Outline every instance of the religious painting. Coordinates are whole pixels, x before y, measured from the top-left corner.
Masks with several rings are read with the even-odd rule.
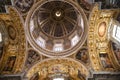
[[[4,71],[12,71],[13,70],[16,59],[16,56],[10,56],[8,59],[6,64],[3,70]]]
[[[112,64],[109,58],[107,53],[100,53],[99,56],[100,56],[101,64],[102,64],[104,68],[113,68]]]
[[[16,36],[16,32],[15,28],[11,25],[9,26],[8,27],[8,34],[10,38],[10,39],[15,40]]]
[[[40,56],[37,52],[33,50],[29,50],[28,52],[28,56],[26,64],[27,67],[29,67],[36,62],[40,60]]]
[[[112,45],[113,51],[120,65],[120,47],[116,44],[112,42]]]
[[[88,61],[88,50],[85,48],[81,49],[76,55],[76,59],[80,60],[85,63],[89,62]]]
[[[106,22],[101,22],[98,27],[98,33],[100,37],[103,37],[105,35],[106,29]]]

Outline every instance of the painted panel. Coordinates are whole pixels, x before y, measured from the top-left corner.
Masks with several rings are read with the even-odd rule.
[[[118,61],[120,65],[120,48],[117,44],[113,43],[112,44],[113,51],[115,55],[117,60],[118,60]]]
[[[102,64],[104,68],[113,68],[113,67],[107,53],[100,53],[99,56],[100,56],[101,64]]]
[[[89,62],[88,61],[88,50],[85,48],[81,49],[76,55],[76,59],[80,60],[85,63]]]
[[[101,22],[99,25],[98,29],[98,33],[100,37],[103,37],[105,35],[106,29],[106,22]]]
[[[16,56],[10,56],[8,59],[6,64],[3,70],[4,71],[12,71],[13,70],[16,59]]]

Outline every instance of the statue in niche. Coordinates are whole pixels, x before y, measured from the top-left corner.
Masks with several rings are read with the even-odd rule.
[[[88,59],[88,55],[86,54],[88,54],[87,49],[81,49],[76,55],[76,59],[83,61],[85,63],[87,63]]]
[[[107,53],[102,54],[104,53],[100,53],[100,59],[102,64],[104,68],[113,68],[110,60]]]
[[[16,60],[16,56],[10,56],[8,59],[6,64],[3,70],[4,71],[12,71]]]

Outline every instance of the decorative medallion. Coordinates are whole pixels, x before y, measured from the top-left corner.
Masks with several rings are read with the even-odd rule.
[[[9,25],[8,28],[8,34],[10,38],[10,39],[15,40],[16,36],[16,32],[15,28],[11,25]]]
[[[98,33],[100,37],[103,37],[105,35],[106,31],[106,22],[101,22],[98,27]]]

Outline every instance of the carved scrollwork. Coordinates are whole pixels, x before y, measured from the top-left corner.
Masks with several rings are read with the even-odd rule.
[[[29,80],[30,79],[34,80],[30,77],[35,76],[33,75],[37,73],[37,76],[39,73],[40,78],[38,79],[42,80],[46,80],[50,78],[50,80],[57,75],[61,74],[61,76],[66,77],[64,76],[68,76],[67,75],[73,78],[73,80],[77,80],[81,79],[79,80],[84,80],[83,78],[83,74],[85,78],[88,74],[89,76],[89,73],[86,67],[82,64],[77,61],[74,60],[69,58],[63,58],[59,59],[61,58],[57,59],[56,58],[54,59],[50,59],[42,61],[39,63],[38,63],[28,70],[27,75],[26,73],[26,78],[27,76]]]

